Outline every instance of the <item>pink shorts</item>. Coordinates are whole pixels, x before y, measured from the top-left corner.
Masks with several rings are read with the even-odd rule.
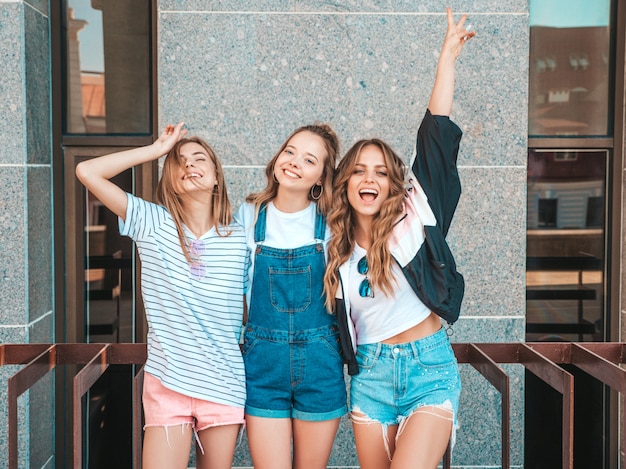
[[[160,380],[145,372],[143,388],[143,403],[145,422],[144,428],[157,426],[164,427],[179,425],[190,424],[195,431],[201,431],[207,428],[216,426],[244,424],[244,408],[235,407],[203,400],[187,396],[167,388],[161,384]]]

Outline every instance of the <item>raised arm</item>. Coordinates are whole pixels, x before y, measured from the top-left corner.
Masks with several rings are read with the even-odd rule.
[[[448,116],[451,114],[454,92],[455,68],[455,63],[465,43],[476,34],[467,30],[464,25],[467,16],[463,15],[459,21],[455,24],[451,10],[448,6],[447,11],[447,30],[440,54],[438,62],[435,80],[428,107],[433,115],[439,115]]]
[[[127,204],[126,192],[109,180],[124,171],[135,166],[154,160],[168,153],[173,147],[187,132],[182,123],[175,125],[168,125],[156,141],[149,145],[106,155],[81,162],[76,166],[76,174],[78,178],[93,195],[97,198],[109,209],[118,216],[125,220]]]

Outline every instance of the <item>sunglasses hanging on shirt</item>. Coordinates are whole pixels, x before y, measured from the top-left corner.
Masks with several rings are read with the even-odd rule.
[[[369,269],[366,256],[364,256],[357,262],[357,270],[360,275],[365,275],[365,277],[359,286],[359,295],[362,297],[369,297],[374,298],[374,293],[369,281],[369,277],[367,275]]]
[[[200,280],[204,279],[207,273],[207,269],[202,260],[202,255],[206,250],[206,246],[203,240],[199,239],[195,239],[188,243],[188,251],[193,261],[189,264],[190,268],[190,274],[192,278],[196,280]]]

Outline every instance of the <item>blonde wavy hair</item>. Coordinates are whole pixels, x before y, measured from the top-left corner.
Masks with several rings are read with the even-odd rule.
[[[193,262],[190,253],[183,226],[186,222],[185,212],[182,205],[180,196],[176,192],[175,183],[177,171],[183,163],[180,155],[181,149],[185,144],[195,143],[203,147],[214,166],[216,174],[217,185],[207,189],[212,195],[210,210],[214,227],[218,235],[224,237],[231,234],[231,230],[228,228],[232,221],[232,212],[222,167],[213,149],[202,139],[198,137],[190,137],[179,140],[166,156],[163,167],[162,175],[157,185],[155,196],[155,201],[165,207],[175,222],[181,247],[186,258],[189,262]]]
[[[248,195],[245,201],[255,204],[257,213],[262,204],[266,203],[274,199],[277,195],[279,185],[274,178],[275,163],[278,158],[285,149],[292,137],[301,132],[309,132],[319,137],[323,140],[327,155],[323,162],[322,185],[322,193],[318,200],[314,200],[310,191],[308,199],[317,203],[317,209],[322,215],[326,216],[331,209],[333,196],[332,193],[335,167],[339,152],[339,140],[335,132],[329,124],[319,123],[308,125],[300,127],[291,133],[283,143],[278,151],[267,164],[265,169],[265,173],[267,180],[267,185],[262,191]]]
[[[367,252],[368,274],[372,287],[388,296],[392,296],[395,283],[391,270],[392,258],[388,243],[394,225],[404,210],[405,183],[406,165],[388,144],[377,138],[359,140],[349,149],[337,167],[333,192],[333,204],[328,223],[332,236],[328,246],[328,263],[324,278],[324,289],[326,296],[326,308],[332,312],[335,308],[335,295],[340,284],[338,268],[350,258],[355,244],[354,234],[356,223],[354,212],[348,200],[347,187],[362,150],[371,145],[380,149],[383,154],[388,173],[390,188],[389,196],[383,203],[373,222],[371,234],[372,243]]]

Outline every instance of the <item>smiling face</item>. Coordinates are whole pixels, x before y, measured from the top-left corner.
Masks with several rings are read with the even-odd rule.
[[[282,152],[277,156],[274,166],[274,176],[279,184],[279,188],[289,189],[307,194],[313,185],[320,184],[324,168],[324,162],[327,156],[327,151],[322,138],[311,132],[303,131],[297,133],[290,138]]]
[[[366,145],[361,150],[357,158],[351,174],[348,180],[347,189],[348,200],[357,218],[374,218],[379,212],[384,201],[389,197],[390,191],[390,184],[387,165],[383,152],[377,145]]]
[[[177,193],[181,194],[199,190],[204,191],[212,191],[213,187],[217,184],[215,166],[204,147],[197,143],[193,142],[188,142],[181,146],[179,152],[179,167],[177,171],[175,184]]]

